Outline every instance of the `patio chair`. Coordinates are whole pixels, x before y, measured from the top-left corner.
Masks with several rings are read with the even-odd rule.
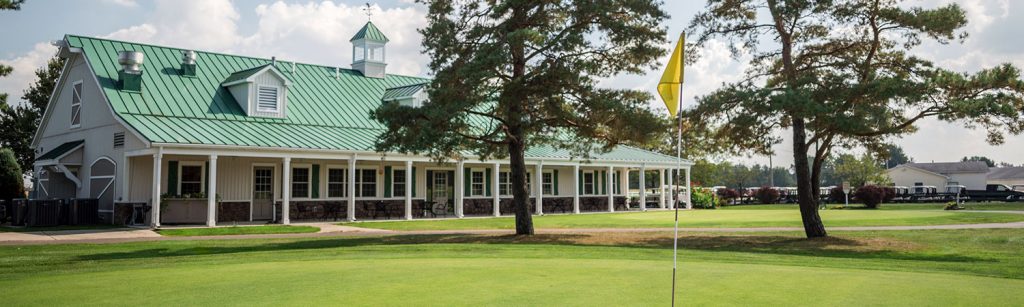
[[[374,211],[373,218],[376,219],[379,215],[383,214],[386,219],[390,219],[390,212],[389,212],[387,204],[383,201],[377,201],[374,205]]]
[[[449,205],[450,201],[446,203],[441,203],[437,202],[433,203],[433,205],[430,212],[435,218],[439,215],[443,215],[445,217],[449,216],[448,215]]]

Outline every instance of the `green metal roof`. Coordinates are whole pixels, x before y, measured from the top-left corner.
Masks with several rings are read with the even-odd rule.
[[[389,41],[387,37],[371,22],[367,22],[350,40],[350,42],[360,39],[372,40],[386,43]]]
[[[388,101],[401,98],[410,97],[414,95],[419,91],[428,85],[425,82],[420,84],[416,84],[392,88],[387,89],[381,99],[383,101]]]
[[[335,67],[297,63],[278,65],[274,68],[289,82],[287,113],[284,118],[248,117],[223,84],[235,78],[244,79],[272,62],[268,59],[197,51],[197,68],[195,77],[181,76],[179,70],[181,49],[78,36],[68,35],[66,39],[71,47],[81,48],[115,114],[149,141],[155,143],[244,146],[277,148],[373,151],[373,143],[387,127],[370,118],[369,113],[379,107],[383,97],[402,94],[422,88],[430,79],[389,74],[382,78],[367,78],[355,70],[341,69],[336,78]],[[117,53],[123,50],[142,51],[145,57],[142,91],[122,91],[117,87],[118,73]],[[608,154],[595,155],[595,159],[631,161],[671,162],[674,158],[629,147],[618,147]],[[537,146],[527,151],[529,157],[568,158],[570,152]]]
[[[49,151],[37,158],[36,161],[56,159],[75,149],[84,144],[84,140],[78,140],[64,143]]]

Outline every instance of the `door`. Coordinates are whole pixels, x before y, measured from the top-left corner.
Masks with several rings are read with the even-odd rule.
[[[274,201],[273,180],[273,167],[255,167],[253,172],[252,220],[268,220],[273,219],[273,205]]]
[[[447,203],[450,197],[448,188],[450,179],[447,172],[439,171],[432,172],[433,176],[430,180],[431,184],[431,197],[434,202],[441,203]]]

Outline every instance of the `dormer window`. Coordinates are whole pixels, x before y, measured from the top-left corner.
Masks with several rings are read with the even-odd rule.
[[[258,88],[257,109],[261,112],[279,112],[279,103],[278,88],[273,86],[264,86],[260,85]]]
[[[271,117],[282,118],[286,116],[287,108],[288,87],[291,83],[272,63],[233,73],[221,84],[228,90],[248,116]]]
[[[382,98],[382,102],[396,102],[402,105],[417,108],[422,106],[427,100],[427,94],[425,90],[427,83],[422,83],[420,84],[416,84],[390,88],[386,90]]]

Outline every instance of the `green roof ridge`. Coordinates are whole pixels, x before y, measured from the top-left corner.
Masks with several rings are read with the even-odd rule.
[[[371,22],[369,21],[350,39],[350,42],[361,39],[372,40],[378,41],[386,43],[390,40]]]

